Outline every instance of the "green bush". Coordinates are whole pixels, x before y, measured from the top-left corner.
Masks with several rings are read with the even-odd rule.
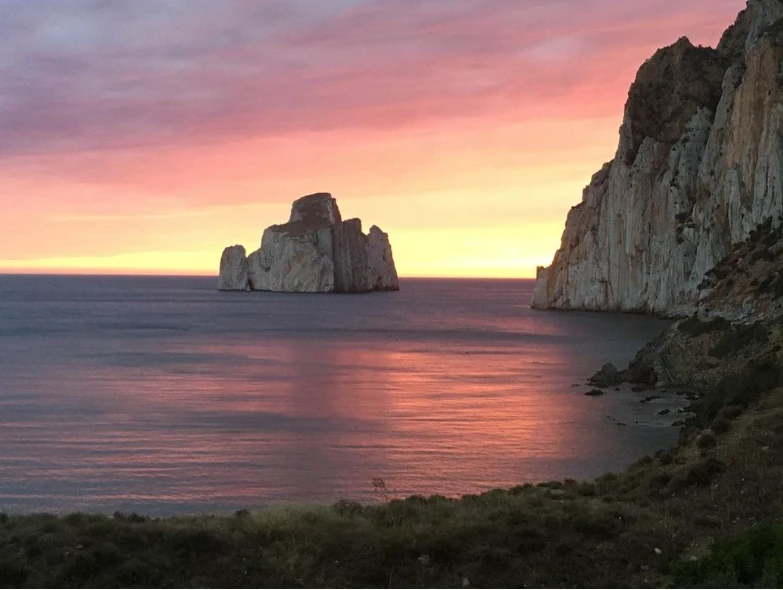
[[[713,548],[708,556],[696,562],[686,562],[678,564],[673,568],[673,587],[715,588],[724,587],[767,588],[780,587],[783,583],[783,525],[767,525],[752,529],[741,537],[718,543]]]
[[[769,339],[769,331],[760,323],[736,326],[733,329],[726,331],[714,347],[710,350],[710,354],[718,358],[725,358],[740,351],[752,343],[766,343]]]
[[[705,425],[710,424],[723,409],[736,417],[738,411],[747,407],[758,400],[761,394],[783,384],[783,366],[778,362],[769,361],[763,362],[752,361],[740,372],[727,376],[711,389],[699,400],[692,404],[691,409],[695,412],[699,422]]]
[[[718,417],[711,423],[711,429],[718,435],[724,434],[730,430],[731,426],[731,422],[724,418]]]
[[[678,331],[694,337],[720,330],[727,330],[732,326],[729,321],[722,318],[716,318],[709,320],[702,320],[697,316],[693,316],[680,322],[677,327]]]
[[[755,264],[762,260],[767,261],[771,261],[775,259],[774,255],[768,248],[762,248],[755,251],[751,257],[751,264]]]

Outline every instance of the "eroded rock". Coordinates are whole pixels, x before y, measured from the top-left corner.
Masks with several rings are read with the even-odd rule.
[[[243,291],[248,289],[248,262],[245,249],[242,245],[234,245],[224,249],[220,261],[218,289],[224,291]]]
[[[375,290],[399,290],[399,285],[388,235],[373,225],[368,236],[363,233],[360,219],[343,220],[335,199],[328,193],[316,193],[296,200],[293,204],[288,223],[270,226],[264,231],[260,249],[252,253],[245,261],[244,287],[254,291],[363,293]],[[226,261],[225,282],[239,289],[244,275],[230,271],[230,264]],[[232,260],[236,254],[223,254]],[[221,286],[225,274],[221,271]]]
[[[371,289],[381,291],[395,291],[399,289],[399,282],[388,235],[377,226],[372,226],[367,236],[367,254]]]

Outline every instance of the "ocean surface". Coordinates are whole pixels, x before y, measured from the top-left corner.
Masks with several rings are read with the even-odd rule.
[[[217,292],[215,278],[140,277],[0,276],[0,512],[135,511],[153,515],[224,512],[285,502],[378,501],[373,478],[383,478],[389,495],[430,494],[458,495],[556,478],[587,478],[623,468],[643,455],[674,444],[677,430],[656,415],[663,405],[639,404],[641,394],[611,389],[601,398],[586,397],[586,379],[607,360],[624,366],[644,343],[667,326],[664,321],[643,316],[531,311],[532,281],[403,279],[401,292],[366,295],[307,295]]]

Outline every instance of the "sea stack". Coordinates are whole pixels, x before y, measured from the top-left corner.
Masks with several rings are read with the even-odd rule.
[[[244,248],[239,253],[236,246],[225,250],[221,261],[219,285],[221,290],[240,290],[319,293],[365,293],[373,291],[399,291],[399,283],[388,236],[374,225],[367,236],[363,233],[361,219],[351,219],[343,221],[336,200],[328,193],[317,193],[300,198],[293,203],[288,223],[268,227],[263,233],[260,249],[251,253],[244,261],[246,272],[243,284],[241,275],[234,270],[234,266],[241,267]]]
[[[781,71],[783,53],[783,0],[749,0],[747,8],[724,34],[717,48],[695,47],[686,37],[659,51],[641,67],[628,95],[616,156],[597,173],[584,191],[582,202],[569,212],[561,245],[551,265],[538,271],[532,307],[653,313],[671,316],[689,315],[697,309],[706,273],[764,222],[778,228],[783,218],[783,87]]]
[[[246,290],[248,286],[248,261],[244,247],[240,245],[236,245],[225,248],[222,254],[220,262],[219,281],[219,290],[227,291],[240,290]]]

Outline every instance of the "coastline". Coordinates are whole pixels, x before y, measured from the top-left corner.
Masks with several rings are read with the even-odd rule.
[[[135,514],[0,515],[0,578],[5,586],[86,586],[377,587],[516,587],[520,586],[627,587],[687,586],[705,584],[704,568],[714,542],[729,539],[780,513],[777,483],[783,481],[783,471],[777,459],[783,455],[783,441],[774,435],[783,427],[783,390],[763,393],[745,407],[722,402],[710,425],[702,411],[712,392],[706,388],[690,407],[695,413],[680,430],[680,444],[640,459],[626,470],[587,481],[563,480],[516,486],[458,498],[412,496],[402,499],[390,498],[382,480],[376,482],[377,505],[341,501],[331,505],[284,505],[256,512],[240,510],[233,514],[151,518]],[[654,389],[635,395],[655,396]]]

